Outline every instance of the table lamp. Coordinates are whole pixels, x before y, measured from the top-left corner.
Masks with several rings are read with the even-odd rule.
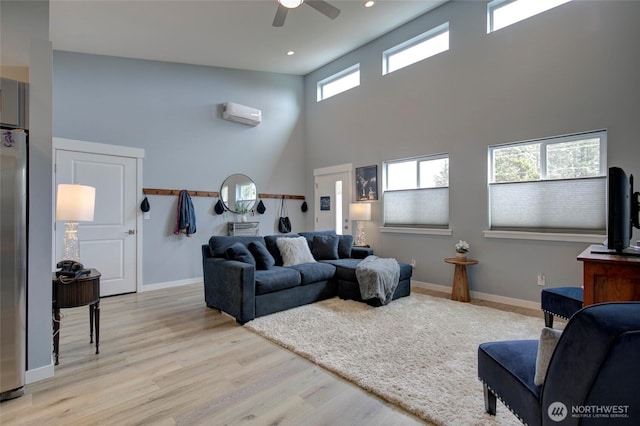
[[[71,260],[79,262],[80,260],[78,237],[77,233],[78,221],[93,221],[94,216],[95,196],[95,188],[89,186],[73,184],[59,184],[57,188],[56,215],[56,221],[67,221],[65,224],[65,232],[63,240],[63,260]]]
[[[349,213],[350,219],[357,221],[357,231],[355,241],[355,246],[366,246],[366,236],[364,228],[364,221],[371,221],[371,203],[350,203]]]

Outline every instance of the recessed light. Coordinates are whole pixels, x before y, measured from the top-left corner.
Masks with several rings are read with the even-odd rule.
[[[370,8],[370,7],[374,6],[375,2],[374,0],[366,0],[365,2],[364,0],[364,5],[366,8]]]
[[[293,56],[295,53],[296,52],[292,50],[288,50],[286,53],[287,56]]]

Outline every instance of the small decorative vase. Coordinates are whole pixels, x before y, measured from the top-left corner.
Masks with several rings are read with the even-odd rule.
[[[466,253],[464,253],[456,252],[455,255],[457,259],[462,260],[466,260],[467,258]]]
[[[240,217],[240,221],[243,222],[247,222],[247,218],[246,214],[241,214]]]

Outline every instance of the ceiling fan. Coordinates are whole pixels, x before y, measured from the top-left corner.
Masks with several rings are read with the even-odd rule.
[[[289,9],[296,8],[304,3],[310,6],[331,19],[335,19],[340,13],[339,9],[323,0],[278,0],[278,8],[272,24],[275,27],[283,27]]]

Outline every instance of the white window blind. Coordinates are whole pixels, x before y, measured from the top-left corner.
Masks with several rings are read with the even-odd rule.
[[[490,221],[492,230],[519,230],[547,232],[594,233],[604,233],[606,226],[606,177],[504,183],[494,183],[489,185],[490,199]]]
[[[409,190],[387,191],[384,194],[384,226],[397,227],[447,227],[449,216],[449,193],[448,188],[441,188],[419,189]]]

